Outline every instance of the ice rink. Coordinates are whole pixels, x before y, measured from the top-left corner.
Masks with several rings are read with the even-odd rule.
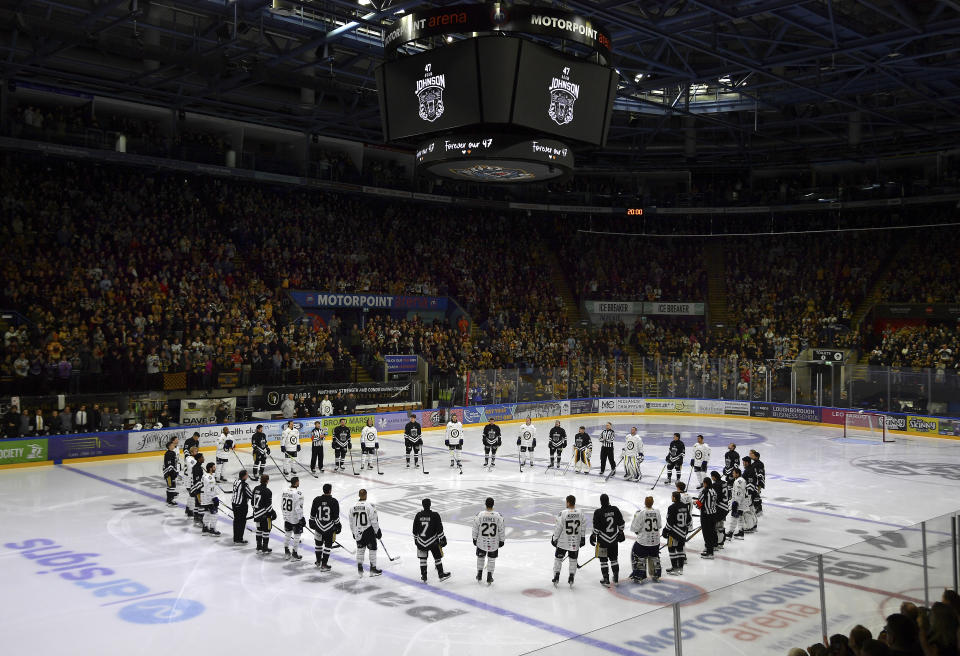
[[[160,454],[144,458],[0,471],[0,515],[4,527],[0,563],[6,602],[4,612],[5,651],[12,654],[166,654],[183,650],[213,653],[259,653],[263,650],[360,655],[480,654],[672,654],[673,602],[680,601],[685,654],[785,653],[789,645],[805,646],[820,639],[816,554],[843,547],[824,558],[829,633],[846,632],[858,622],[876,629],[903,598],[923,600],[922,542],[932,554],[926,571],[932,590],[953,584],[949,518],[929,524],[926,531],[901,529],[960,508],[960,441],[901,437],[892,445],[842,440],[842,429],[755,420],[654,416],[564,419],[570,443],[578,425],[585,424],[594,439],[593,474],[599,471],[598,432],[609,418],[621,441],[629,426],[637,426],[646,446],[641,482],[624,482],[622,466],[611,480],[546,470],[548,421],[538,421],[538,466],[520,473],[515,454],[518,423],[503,423],[504,443],[494,471],[484,470],[479,426],[467,429],[462,475],[450,466],[440,430],[425,433],[428,476],[403,464],[402,436],[381,436],[383,477],[370,470],[300,477],[307,509],[323,482],[332,482],[347,527],[346,513],[364,486],[377,506],[385,545],[397,562],[378,552],[382,578],[358,577],[353,557],[335,549],[330,574],[315,569],[312,536],[305,531],[302,563],[284,561],[281,531],[274,529],[269,557],[255,555],[252,533],[246,546],[233,545],[227,515],[220,513],[221,538],[204,537],[180,509],[165,508]],[[567,587],[565,563],[559,589],[551,585],[553,553],[549,538],[564,496],[573,493],[590,516],[604,490],[623,511],[627,524],[655,483],[673,430],[680,431],[687,446],[686,481],[694,435],[702,432],[712,448],[711,469],[720,469],[727,443],[736,442],[741,456],[756,447],[766,464],[767,482],[759,531],[718,551],[715,561],[701,560],[702,537],[692,538],[684,575],[638,585],[627,581],[632,533],[621,547],[621,585],[611,590],[601,586],[597,559],[579,571],[574,588]],[[477,585],[470,525],[486,496],[493,496],[508,528],[492,586]],[[439,584],[431,561],[429,584],[422,584],[410,524],[425,496],[442,515],[448,542],[443,562],[454,578]],[[652,494],[664,516],[672,489],[662,479]],[[286,483],[270,466],[275,509]],[[579,555],[581,563],[594,555],[589,542]],[[233,459],[227,469],[231,483],[240,465]],[[301,462],[308,465],[309,445],[305,442]],[[352,548],[356,545],[345,532],[339,539]],[[239,456],[249,466],[249,451]]]

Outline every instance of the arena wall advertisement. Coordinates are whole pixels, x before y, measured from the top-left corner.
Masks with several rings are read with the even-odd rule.
[[[854,410],[776,403],[694,399],[647,399],[635,398],[607,399],[579,399],[418,410],[414,412],[424,429],[444,426],[450,413],[457,412],[465,424],[484,423],[491,419],[498,422],[524,419],[589,414],[649,413],[654,414],[717,415],[775,419],[822,424],[835,427],[843,425],[845,415]],[[184,426],[153,430],[123,431],[5,440],[0,447],[0,467],[51,461],[55,463],[70,459],[145,454],[162,451],[168,439],[174,436],[184,440],[195,432],[199,432],[201,448],[215,447],[218,434],[225,425],[229,428],[231,437],[240,447],[248,446],[259,422],[245,422],[220,425]],[[951,438],[960,437],[960,419],[886,413],[888,429],[919,436]],[[380,432],[400,432],[409,419],[407,411],[376,414],[352,415],[344,418],[355,437],[370,417]],[[338,417],[294,419],[304,441],[316,420],[330,431],[340,422]],[[284,420],[260,421],[269,440],[275,442],[279,439]]]
[[[180,424],[187,425],[204,425],[216,423],[216,411],[221,403],[226,405],[228,422],[235,419],[236,403],[236,397],[226,397],[228,398],[183,399],[180,404]]]

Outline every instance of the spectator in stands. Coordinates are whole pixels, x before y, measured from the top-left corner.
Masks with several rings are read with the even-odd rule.
[[[855,656],[861,656],[861,650],[866,641],[872,639],[872,635],[869,629],[861,625],[856,625],[850,632],[848,639],[848,645]]]
[[[82,404],[75,414],[74,421],[74,425],[78,433],[85,433],[90,431],[90,418],[85,404]]]
[[[30,420],[30,434],[36,436],[47,435],[50,431],[47,420],[44,416],[41,408],[37,407],[35,410],[33,415]]]
[[[281,414],[284,419],[291,419],[295,417],[296,413],[296,404],[293,394],[288,394],[286,398],[282,402],[280,408]]]
[[[20,436],[20,413],[16,405],[11,405],[4,414],[3,421],[3,429],[4,437],[9,438]]]
[[[73,415],[69,405],[65,405],[62,412],[58,415],[58,424],[53,426],[52,427],[53,431],[60,434],[69,434],[73,432]]]
[[[917,656],[922,654],[922,648],[919,642],[917,624],[907,616],[900,613],[887,616],[884,629],[886,637],[886,642],[892,656]]]

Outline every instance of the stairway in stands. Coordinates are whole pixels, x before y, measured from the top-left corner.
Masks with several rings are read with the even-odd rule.
[[[351,356],[351,365],[352,373],[351,380],[361,383],[375,382],[366,368],[362,366],[356,358]]]
[[[721,331],[730,329],[730,313],[727,294],[726,278],[725,255],[722,244],[719,240],[711,240],[705,247],[705,254],[708,284],[707,297],[709,323],[708,331]]]
[[[546,249],[544,250],[545,260],[549,263],[551,280],[556,291],[562,300],[564,305],[564,312],[569,325],[573,328],[579,327],[584,318],[570,284],[560,264],[558,257],[553,253]]]

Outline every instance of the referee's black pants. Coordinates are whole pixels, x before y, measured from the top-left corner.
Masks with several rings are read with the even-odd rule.
[[[706,514],[701,510],[701,518],[702,536],[706,545],[705,552],[711,555],[718,542],[718,538],[716,528],[716,514]]]
[[[312,446],[310,468],[313,472],[318,465],[320,469],[323,469],[323,446]]]
[[[232,506],[233,516],[233,538],[234,542],[240,542],[244,537],[244,533],[248,510],[247,504],[235,504]]]
[[[600,464],[600,473],[603,474],[605,470],[605,463],[609,460],[611,472],[615,471],[614,446],[602,446],[600,457],[601,457]]]

